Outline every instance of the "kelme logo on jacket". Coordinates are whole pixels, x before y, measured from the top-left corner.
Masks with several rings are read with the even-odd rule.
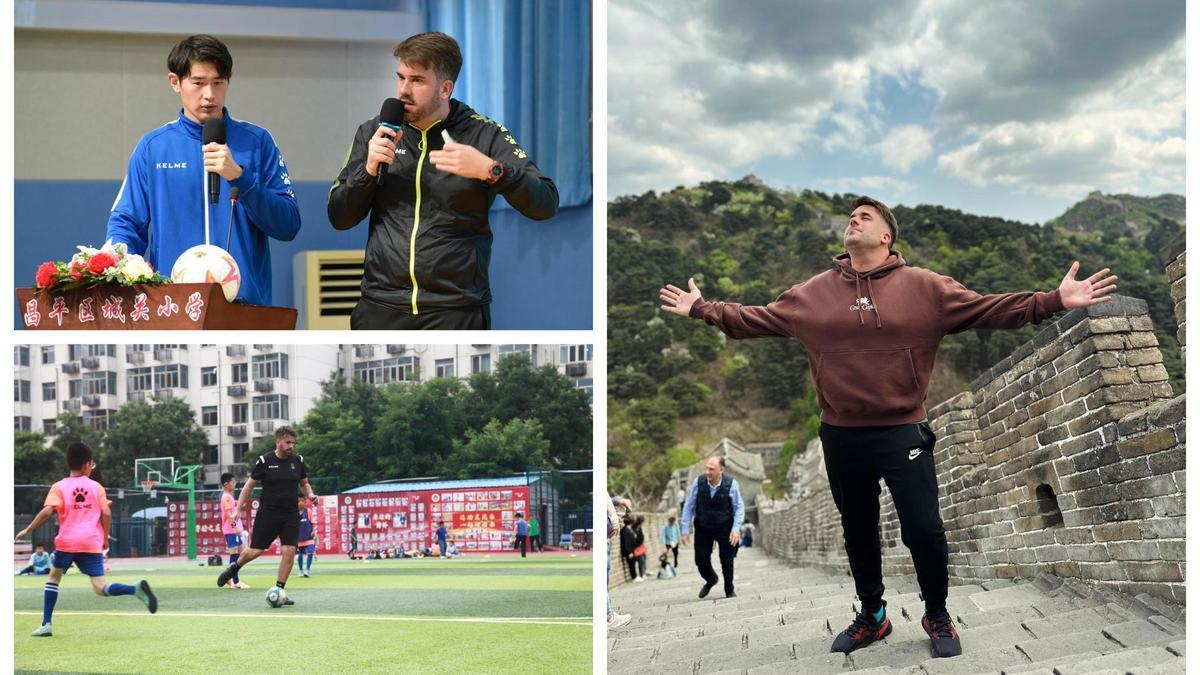
[[[860,297],[850,307],[850,311],[871,310],[875,310],[874,306],[867,297]]]

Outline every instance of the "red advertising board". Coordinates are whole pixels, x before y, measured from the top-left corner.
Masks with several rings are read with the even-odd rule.
[[[433,546],[438,520],[446,521],[449,532],[448,538],[462,551],[499,551],[512,547],[516,513],[525,513],[528,507],[528,487],[507,487],[494,489],[451,489],[431,491],[405,491],[347,494],[339,495],[339,516],[341,520],[343,550],[349,550],[351,529],[357,534],[359,553],[400,547],[407,550]]]
[[[204,556],[219,552],[223,557],[227,551],[220,523],[219,500],[197,500],[196,506],[197,556]],[[337,506],[335,498],[324,499],[313,510],[315,521],[316,537],[315,544],[317,553],[341,553],[340,539],[337,535]],[[168,555],[185,555],[187,551],[187,505],[186,500],[167,504],[168,520]],[[244,507],[242,518],[248,529],[252,529],[253,519],[256,515],[259,502],[254,498],[248,508]],[[268,551],[272,553],[279,553],[279,545],[277,540]]]

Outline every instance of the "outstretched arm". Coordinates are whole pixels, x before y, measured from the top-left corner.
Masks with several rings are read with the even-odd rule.
[[[14,538],[18,540],[23,538],[41,526],[56,510],[54,506],[46,506],[37,514],[32,522],[25,528],[16,534]]]
[[[952,278],[941,276],[943,331],[948,334],[976,328],[1015,329],[1030,323],[1038,323],[1061,311],[1106,302],[1115,288],[1116,275],[1104,277],[1109,271],[1106,267],[1083,280],[1074,279],[1080,263],[1074,262],[1058,288],[1052,292],[1028,292],[982,295],[968,289]]]
[[[785,298],[792,290],[787,291],[767,306],[743,306],[737,303],[711,302],[705,301],[693,279],[689,278],[687,292],[669,283],[660,290],[660,299],[664,303],[661,307],[664,311],[686,317],[701,318],[706,322],[717,327],[728,336],[736,339],[762,337],[791,337],[795,335],[791,320],[786,311],[788,302]]]

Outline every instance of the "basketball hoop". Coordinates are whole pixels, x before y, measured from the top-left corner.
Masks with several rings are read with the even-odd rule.
[[[148,493],[152,491],[158,483],[159,481],[147,480],[140,481],[143,493]]]

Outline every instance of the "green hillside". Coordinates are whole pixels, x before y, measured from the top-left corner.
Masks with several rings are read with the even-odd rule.
[[[670,470],[688,464],[724,434],[741,441],[792,440],[787,449],[801,448],[815,428],[815,411],[806,353],[798,343],[780,339],[728,341],[713,327],[660,312],[657,291],[667,281],[681,286],[693,275],[706,298],[764,305],[792,285],[829,268],[831,258],[841,252],[841,233],[854,196],[777,190],[750,176],[735,182],[713,182],[615,199],[608,208],[609,469],[611,486],[638,497],[656,499]],[[1095,193],[1042,226],[976,215],[935,205],[894,206],[901,230],[896,247],[910,264],[948,274],[980,293],[1054,289],[1076,258],[1087,273],[1108,266],[1120,277],[1118,292],[1147,300],[1175,392],[1183,392],[1183,372],[1168,285],[1157,252],[1183,227],[1184,199],[1179,195],[1140,197]],[[963,390],[974,377],[1037,333],[1036,325],[1017,331],[972,331],[943,341],[929,394],[931,406]]]

